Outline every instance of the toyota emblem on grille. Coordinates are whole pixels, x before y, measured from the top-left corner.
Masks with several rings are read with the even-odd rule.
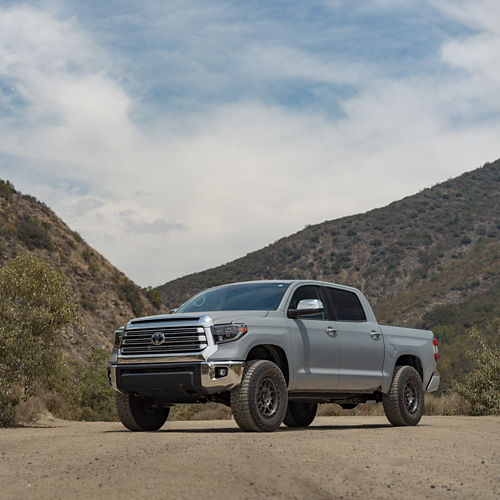
[[[162,345],[165,341],[165,335],[161,332],[155,332],[151,337],[151,341],[153,345]]]

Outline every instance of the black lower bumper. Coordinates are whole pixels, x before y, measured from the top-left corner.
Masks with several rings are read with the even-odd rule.
[[[129,365],[116,365],[116,387],[120,392],[129,393],[135,393],[139,395],[151,397],[164,403],[194,403],[206,400],[206,394],[202,387],[200,364],[178,364],[172,363],[167,366],[155,364]]]

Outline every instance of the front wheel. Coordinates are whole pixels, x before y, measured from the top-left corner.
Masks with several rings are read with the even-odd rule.
[[[317,404],[312,404],[289,401],[287,411],[284,420],[285,425],[289,427],[306,427],[310,425],[313,421],[316,415],[317,411]]]
[[[422,416],[424,401],[424,394],[421,377],[413,367],[407,366],[396,367],[390,390],[388,394],[384,394],[382,400],[385,413],[387,418],[393,426],[406,426],[418,424]]]
[[[247,363],[241,384],[232,390],[230,396],[232,413],[237,424],[243,431],[258,432],[268,432],[277,430],[283,421],[287,408],[288,403],[286,382],[280,368],[275,364],[266,360],[252,360]]]
[[[155,431],[161,428],[167,419],[169,414],[169,407],[164,408],[156,406],[151,398],[146,398],[140,397],[130,394],[125,394],[118,392],[116,394],[116,407],[119,418],[125,427],[132,431]]]

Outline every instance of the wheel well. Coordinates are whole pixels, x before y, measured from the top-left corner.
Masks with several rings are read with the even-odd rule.
[[[398,358],[396,362],[395,366],[412,366],[419,374],[423,382],[423,370],[422,365],[420,360],[417,356],[411,355],[403,355]]]
[[[279,366],[283,374],[287,384],[289,383],[289,368],[287,359],[286,355],[284,351],[281,347],[273,345],[259,345],[253,347],[248,354],[246,361],[258,359],[262,359],[270,361],[274,363]]]

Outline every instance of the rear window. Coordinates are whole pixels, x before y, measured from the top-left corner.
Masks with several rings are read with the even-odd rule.
[[[335,288],[325,287],[325,291],[327,294],[336,319],[339,321],[366,321],[366,316],[358,297],[355,293],[340,289]]]

